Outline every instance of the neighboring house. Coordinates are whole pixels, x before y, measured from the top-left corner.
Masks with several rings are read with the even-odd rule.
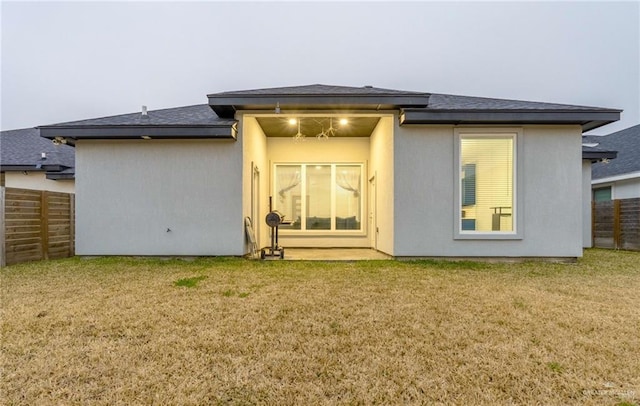
[[[397,257],[538,257],[573,258],[581,256],[583,224],[581,146],[582,132],[619,120],[620,110],[555,104],[481,98],[362,87],[314,85],[209,94],[207,104],[50,125],[39,127],[42,137],[75,143],[77,156],[76,229],[76,253],[80,255],[244,255],[250,250],[245,236],[244,218],[252,218],[260,247],[269,245],[269,230],[264,220],[271,207],[285,216],[288,224],[279,228],[280,243],[285,247],[370,247]]]
[[[582,188],[583,198],[582,196],[583,206],[583,247],[588,248],[593,247],[592,226],[592,191],[591,187],[592,177],[592,165],[601,162],[607,162],[617,157],[617,151],[611,151],[598,147],[596,143],[589,142],[589,137],[584,136],[583,139],[582,151],[583,165]]]
[[[2,186],[27,189],[56,191],[57,192],[74,193],[75,158],[75,151],[73,147],[64,144],[54,145],[51,140],[45,139],[39,136],[39,131],[34,128],[27,128],[0,132],[0,170],[3,181]]]
[[[592,170],[592,178],[593,200],[598,201],[617,199],[636,198],[640,197],[640,124],[605,136],[594,136],[586,137],[587,141],[601,149],[618,151],[617,158],[611,161],[606,160],[602,162],[594,164]]]

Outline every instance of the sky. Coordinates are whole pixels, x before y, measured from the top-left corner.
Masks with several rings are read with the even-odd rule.
[[[1,26],[0,127],[4,130],[136,112],[145,104],[150,110],[207,103],[206,94],[224,91],[313,84],[376,87],[427,92],[560,103],[623,109],[622,120],[596,130],[591,134],[607,134],[640,123],[640,2],[571,2],[380,2],[213,2],[14,2],[0,2]]]

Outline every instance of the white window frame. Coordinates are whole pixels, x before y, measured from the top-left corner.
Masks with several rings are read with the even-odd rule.
[[[492,128],[463,127],[454,129],[454,177],[455,181],[454,192],[454,239],[459,240],[519,240],[523,238],[524,232],[523,215],[524,211],[523,192],[523,149],[524,145],[522,128]],[[483,138],[482,137],[490,138],[497,136],[501,137],[512,136],[513,142],[513,204],[512,211],[513,231],[480,231],[462,230],[462,199],[461,186],[462,176],[461,153],[461,140],[465,137]]]
[[[306,196],[306,172],[308,167],[313,167],[317,165],[331,167],[331,228],[327,230],[312,229],[307,231],[306,226],[306,199],[301,199],[301,229],[287,229],[283,228],[279,230],[279,234],[284,236],[307,235],[357,235],[359,236],[366,235],[366,226],[364,217],[365,213],[365,200],[362,196],[366,196],[364,188],[365,186],[364,179],[366,175],[364,163],[360,162],[275,162],[273,166],[272,196],[277,196],[277,191],[276,180],[278,166],[300,166],[301,170],[301,196]],[[355,230],[345,229],[336,229],[336,186],[337,188],[336,176],[337,166],[358,166],[361,172],[360,181],[360,229]],[[274,203],[274,209],[277,210],[277,203]]]

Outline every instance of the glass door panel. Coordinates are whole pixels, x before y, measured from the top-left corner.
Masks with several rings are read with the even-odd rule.
[[[330,230],[332,213],[331,206],[332,199],[331,192],[331,165],[307,165],[306,170],[306,193],[308,197],[307,201],[306,230]]]

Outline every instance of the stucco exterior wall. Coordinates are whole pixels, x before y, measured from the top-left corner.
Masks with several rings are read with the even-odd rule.
[[[128,140],[116,141],[80,140],[76,146],[76,254],[84,255],[244,255],[244,233],[242,205],[242,152],[240,143],[229,140]]]
[[[634,179],[622,180],[614,182],[612,189],[612,199],[621,199],[636,198],[640,197],[640,178],[636,178]]]
[[[241,128],[241,133],[238,139],[242,144],[244,153],[243,168],[243,218],[248,217],[252,218],[258,249],[269,244],[269,229],[264,222],[265,217],[269,210],[268,202],[269,190],[269,166],[267,158],[267,140],[265,135],[257,121],[254,117],[239,115],[239,128]],[[252,162],[258,173],[257,180],[259,184],[255,186],[252,180],[253,175]],[[255,202],[257,214],[252,213],[252,198]],[[252,188],[255,187],[255,196],[252,195]]]
[[[75,193],[75,181],[71,179],[67,180],[55,180],[47,179],[45,172],[38,172],[28,171],[26,175],[21,172],[5,172],[5,186],[8,187],[35,190],[43,190],[66,193]]]
[[[454,126],[414,126],[410,127],[397,127],[394,138],[395,176],[395,256],[519,257],[539,256],[548,257],[578,257],[582,255],[583,236],[582,231],[583,215],[582,200],[581,131],[579,126],[523,126],[523,155],[518,157],[522,165],[522,195],[516,198],[521,199],[523,212],[522,239],[502,240],[469,239],[465,240],[454,239],[454,211],[459,209],[454,202],[454,188],[458,187],[455,177],[457,172],[454,166]]]
[[[375,217],[375,229],[371,232],[376,234],[371,235],[372,247],[390,255],[394,255],[394,228],[398,226],[394,219],[395,187],[397,178],[394,174],[395,153],[394,148],[394,125],[397,126],[397,116],[382,117],[371,135],[371,153],[369,175],[369,179],[374,178],[375,190],[370,195],[370,203],[374,206],[369,214]]]

